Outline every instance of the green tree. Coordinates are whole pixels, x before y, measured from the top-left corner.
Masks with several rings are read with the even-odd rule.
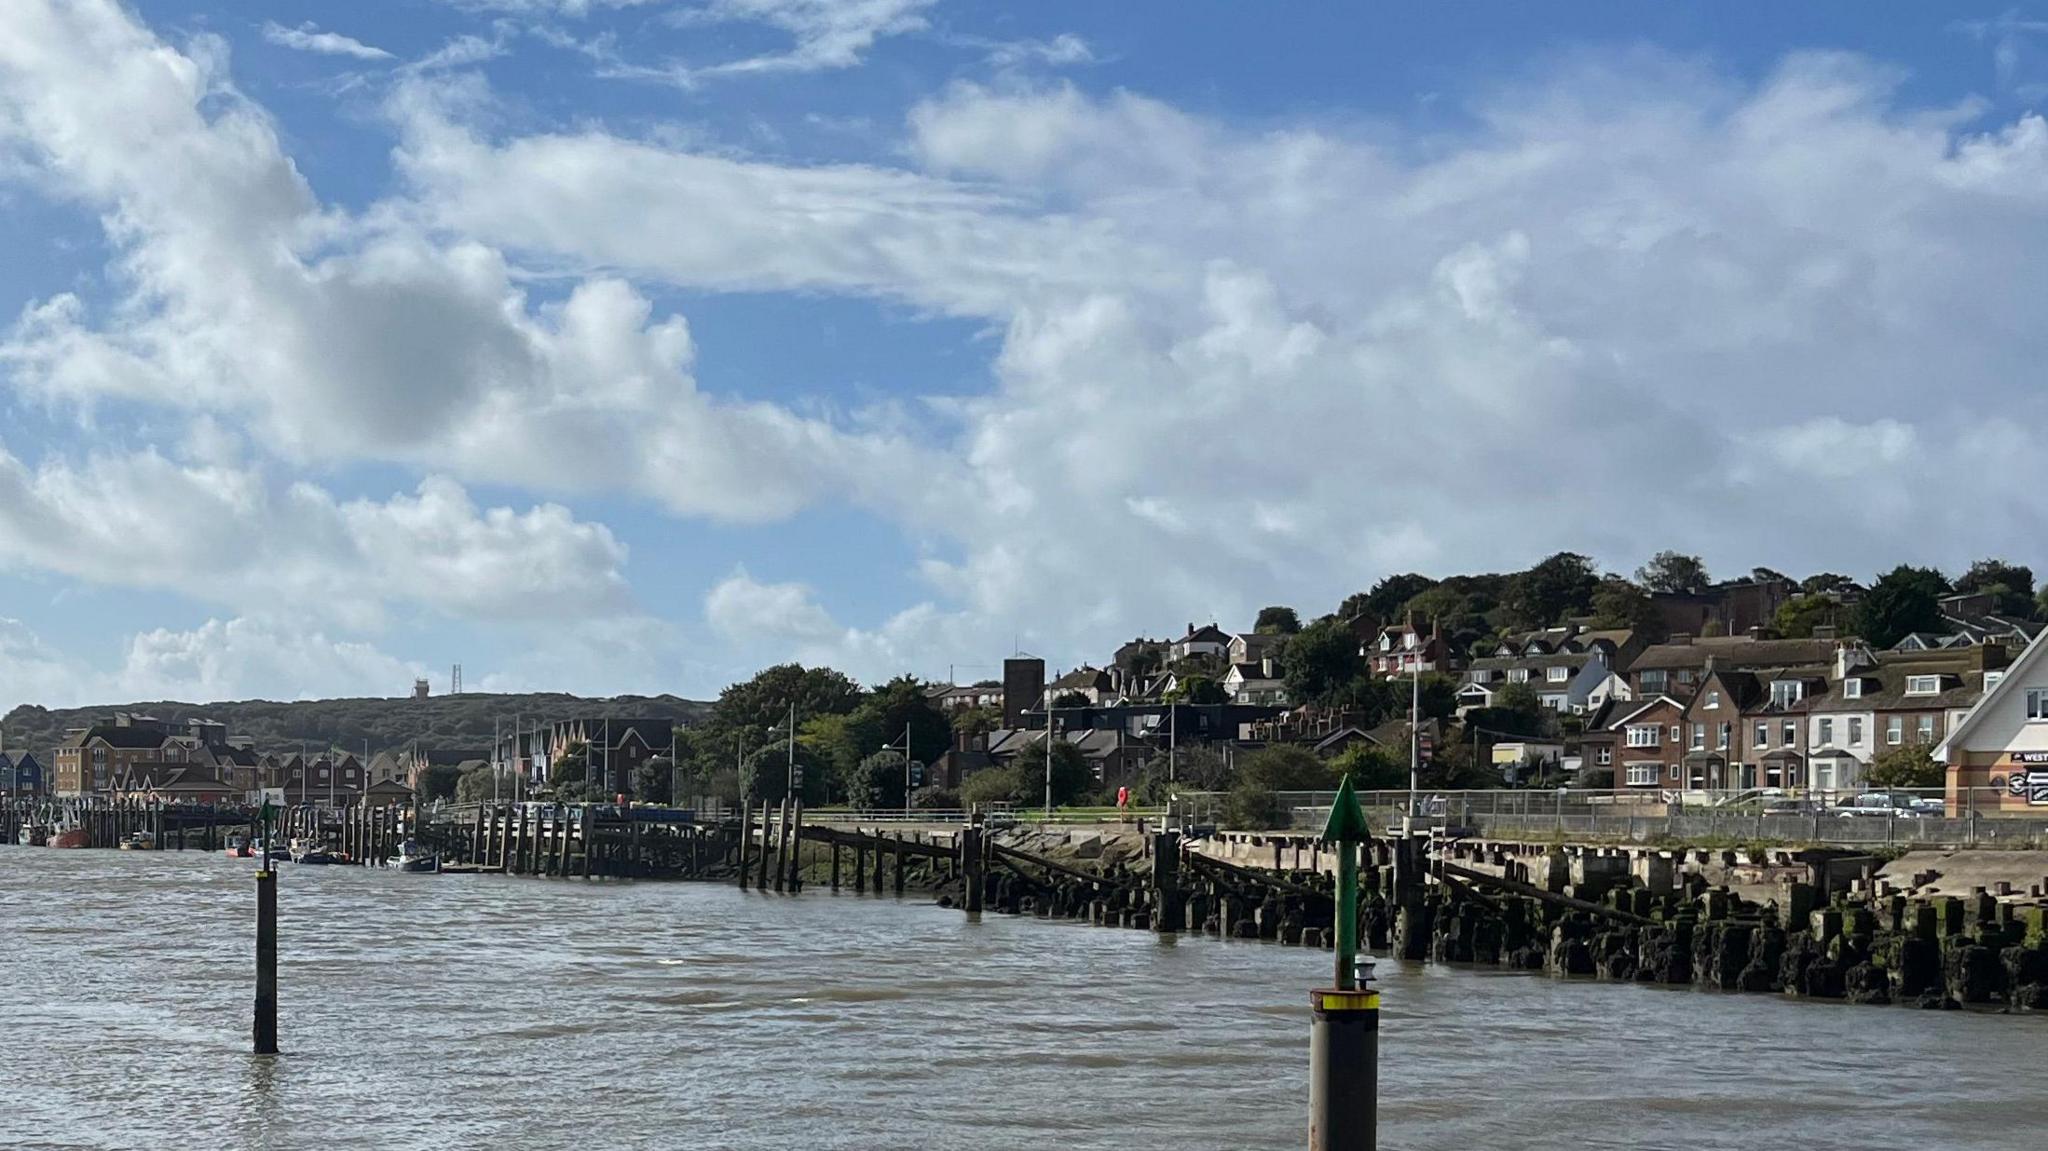
[[[1363,790],[1387,790],[1405,787],[1408,783],[1409,767],[1406,755],[1397,757],[1392,751],[1360,742],[1354,745],[1330,761],[1330,769],[1338,778],[1351,777],[1354,787]]]
[[[1856,618],[1859,635],[1874,647],[1889,648],[1910,633],[1943,630],[1938,599],[1949,591],[1949,584],[1937,569],[1901,565],[1877,580],[1857,605]]]
[[[960,802],[971,807],[987,807],[994,804],[1014,803],[1018,788],[1016,772],[1009,767],[989,767],[973,773],[964,779],[960,791]]]
[[[968,778],[962,789],[963,801],[981,803],[1007,801],[1021,808],[1039,808],[1044,804],[1047,767],[1045,743],[1041,740],[1021,750],[1007,767],[998,771],[987,769]],[[1091,794],[1097,787],[1093,768],[1080,748],[1060,738],[1052,743],[1052,799],[1055,806],[1071,805]],[[991,774],[1000,775],[1009,789],[999,796],[992,794],[996,781],[979,782]]]
[[[1925,789],[1941,787],[1946,784],[1946,767],[1934,759],[1929,746],[1917,743],[1888,748],[1875,756],[1866,776],[1867,782],[1875,787]]]
[[[1340,608],[1340,616],[1347,618],[1361,613],[1378,623],[1395,622],[1401,609],[1417,596],[1434,586],[1437,581],[1417,573],[1402,573],[1387,576],[1376,582],[1363,598],[1355,597],[1346,600],[1344,606],[1354,610],[1346,611]]]
[[[959,709],[951,713],[950,722],[952,729],[956,734],[972,736],[985,735],[1000,726],[1003,717],[1000,709],[984,706]]]
[[[1282,678],[1291,699],[1299,703],[1327,703],[1333,695],[1366,673],[1367,665],[1359,653],[1359,643],[1353,634],[1338,622],[1324,620],[1310,624],[1291,639],[1281,657]]]
[[[893,749],[875,752],[863,758],[847,781],[850,802],[859,810],[895,810],[905,807],[905,766],[903,756]]]
[[[457,803],[472,803],[487,802],[499,797],[496,789],[498,784],[490,765],[480,765],[460,773],[454,793]]]
[[[1705,590],[1712,582],[1700,557],[1669,550],[1657,552],[1636,574],[1636,582],[1653,592],[1672,593],[1695,593]]]
[[[1277,635],[1292,635],[1301,629],[1301,621],[1295,609],[1288,606],[1276,605],[1263,608],[1258,612],[1253,630],[1258,634]]]
[[[422,773],[419,798],[425,801],[454,798],[462,772],[455,765],[432,765]]]
[[[1126,661],[1127,670],[1134,678],[1141,679],[1153,675],[1163,666],[1165,655],[1163,647],[1155,645],[1145,645],[1133,651]]]
[[[786,743],[777,741],[749,755],[739,781],[743,797],[751,804],[764,800],[779,801],[790,793],[789,753]],[[795,761],[802,770],[802,785],[798,792],[808,806],[819,806],[828,798],[828,765],[814,752],[799,742]]]
[[[587,743],[577,742],[567,746],[563,753],[552,758],[548,770],[548,784],[557,798],[567,801],[583,800],[588,775],[590,750]]]
[[[1773,617],[1773,629],[1784,638],[1810,638],[1818,626],[1839,626],[1845,610],[1838,602],[1823,595],[1802,594],[1782,603]]]
[[[1059,694],[1052,702],[1052,706],[1056,709],[1081,708],[1092,706],[1088,697],[1079,691],[1067,691]]]
[[[1173,690],[1165,694],[1166,701],[1198,705],[1222,704],[1228,701],[1228,695],[1224,687],[1214,679],[1203,675],[1190,675],[1181,679]]]
[[[1856,587],[1856,581],[1847,576],[1830,572],[1823,572],[1808,577],[1799,584],[1800,591],[1809,595],[1819,595],[1847,591]]]
[[[828,781],[851,802],[862,808],[898,808],[903,806],[901,776],[879,796],[868,791],[873,779],[862,771],[862,763],[877,752],[888,748],[902,755],[905,730],[909,730],[911,757],[920,763],[931,764],[950,747],[955,728],[952,720],[932,702],[927,685],[913,677],[899,677],[866,694],[849,713],[821,716],[804,725],[800,744],[829,767]]]
[[[1605,629],[1627,629],[1640,633],[1653,640],[1662,638],[1664,628],[1661,614],[1646,590],[1627,580],[1612,576],[1602,579],[1592,598],[1593,625]]]
[[[656,756],[642,762],[634,769],[632,783],[634,800],[643,803],[660,804],[674,803],[673,786],[675,779],[675,766],[667,756]]]
[[[1299,790],[1324,790],[1335,786],[1338,779],[1331,765],[1303,747],[1287,744],[1279,744],[1259,749],[1243,757],[1238,766],[1237,786],[1274,791]]]
[[[1486,626],[1485,606],[1481,598],[1444,583],[1425,589],[1401,607],[1400,614],[1403,618],[1413,617],[1419,627],[1436,626],[1446,636],[1454,636],[1484,630]]]
[[[1569,616],[1588,612],[1599,581],[1589,557],[1578,553],[1560,552],[1549,557],[1527,570],[1509,577],[1503,601],[1512,623],[1524,627],[1548,627]]]
[[[2035,610],[2035,577],[2029,566],[2008,563],[1998,559],[1987,558],[1974,562],[1966,573],[1956,581],[1955,590],[1967,594],[1987,593],[1993,596],[1995,610],[2006,614],[2029,615]]]
[[[1758,583],[1779,582],[1796,585],[1797,581],[1793,581],[1790,577],[1774,569],[1762,566],[1752,568],[1750,575],[1751,580]]]

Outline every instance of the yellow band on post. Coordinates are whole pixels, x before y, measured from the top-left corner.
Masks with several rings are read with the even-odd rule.
[[[1380,1008],[1380,994],[1376,991],[1365,990],[1353,991],[1329,990],[1317,990],[1311,993],[1315,1009],[1327,1011],[1376,1010]]]

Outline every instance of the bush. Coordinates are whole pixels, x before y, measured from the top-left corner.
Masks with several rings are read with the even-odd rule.
[[[962,809],[963,801],[961,793],[957,791],[943,788],[927,788],[919,791],[915,807],[922,810],[955,811]]]
[[[1874,758],[1865,780],[1874,787],[1924,789],[1942,787],[1946,784],[1946,767],[1934,759],[1929,748],[1922,744],[1910,744],[1886,749]]]
[[[456,783],[454,794],[457,802],[466,803],[485,802],[492,800],[495,794],[500,798],[509,793],[509,786],[501,791],[491,769],[486,765],[461,773]]]
[[[1012,768],[990,767],[969,775],[963,782],[959,792],[960,803],[965,806],[987,806],[992,804],[1013,802],[1016,789],[1016,778]]]

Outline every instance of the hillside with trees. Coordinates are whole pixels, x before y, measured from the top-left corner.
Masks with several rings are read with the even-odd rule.
[[[394,750],[414,740],[433,745],[487,748],[496,723],[509,730],[515,714],[526,724],[583,716],[648,717],[697,722],[709,711],[709,705],[668,695],[583,698],[563,693],[506,694],[468,693],[426,698],[353,698],[284,702],[253,700],[200,705],[175,701],[148,701],[65,709],[20,705],[0,720],[7,746],[49,755],[70,729],[84,727],[117,711],[152,716],[173,724],[195,717],[226,723],[231,736],[251,736],[259,750],[296,748],[300,743],[360,752],[366,741],[372,752]]]

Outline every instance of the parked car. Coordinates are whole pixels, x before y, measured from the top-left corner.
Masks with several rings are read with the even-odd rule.
[[[1921,818],[1925,813],[1915,806],[1915,796],[1882,792],[1869,792],[1846,799],[1835,808],[1835,815],[1844,817]]]

